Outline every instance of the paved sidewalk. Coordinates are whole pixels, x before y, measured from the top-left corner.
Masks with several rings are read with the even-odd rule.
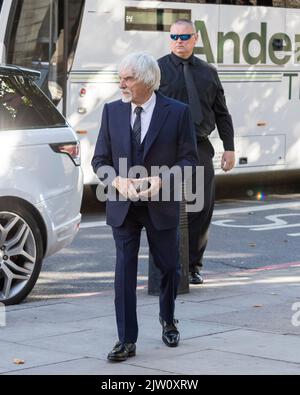
[[[0,327],[0,374],[72,374],[115,375],[240,374],[300,374],[300,264],[293,266],[270,270],[247,271],[229,274],[218,274],[207,277],[205,285],[191,287],[190,293],[178,296],[176,314],[180,322],[181,342],[179,347],[174,349],[167,348],[161,341],[161,330],[158,320],[158,297],[149,296],[144,289],[138,291],[138,309],[140,332],[136,357],[117,364],[107,362],[106,356],[116,341],[116,333],[112,291],[97,295],[67,299],[25,303],[21,305],[7,308],[7,327]],[[19,365],[14,364],[15,359],[25,360],[25,364]]]

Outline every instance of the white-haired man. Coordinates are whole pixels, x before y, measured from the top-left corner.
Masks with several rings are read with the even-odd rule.
[[[136,178],[131,178],[120,164],[120,159],[126,158],[130,167],[143,166],[150,176],[152,166],[170,168],[177,166],[197,166],[197,156],[193,125],[188,106],[156,93],[160,83],[160,71],[156,60],[148,54],[138,53],[127,56],[122,62],[119,69],[120,85],[122,100],[106,104],[104,108],[101,127],[92,163],[94,171],[99,174],[99,170],[114,171],[116,176],[112,184],[124,199],[107,200],[107,223],[112,226],[117,254],[115,274],[115,307],[119,341],[108,355],[109,361],[123,361],[136,354],[136,343],[138,335],[136,308],[137,267],[141,230],[145,226],[150,249],[156,264],[162,273],[159,317],[163,328],[162,339],[167,346],[174,347],[178,345],[179,333],[174,320],[175,301],[179,279],[179,247],[178,243],[179,201],[164,201],[160,198],[151,200],[151,197],[160,195],[162,184],[160,175],[154,175],[147,179],[149,183],[146,190],[139,191],[140,181]]]

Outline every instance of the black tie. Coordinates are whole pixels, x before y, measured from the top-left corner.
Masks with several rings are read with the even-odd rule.
[[[141,107],[136,107],[134,111],[136,115],[136,116],[133,127],[133,134],[136,140],[139,145],[141,144],[141,113],[143,110],[143,108]]]
[[[188,95],[189,103],[192,115],[193,122],[198,125],[200,125],[201,121],[203,120],[203,116],[199,97],[195,84],[190,66],[189,61],[185,60],[187,61],[182,61],[183,65],[184,76]]]

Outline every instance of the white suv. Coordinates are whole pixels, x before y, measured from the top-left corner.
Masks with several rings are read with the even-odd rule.
[[[36,85],[33,80],[39,76],[38,72],[7,66],[0,66],[0,302],[6,305],[18,303],[27,296],[35,284],[39,275],[43,259],[63,248],[73,240],[79,228],[81,218],[80,211],[83,188],[82,172],[80,166],[80,150],[79,143],[74,132],[62,116]]]

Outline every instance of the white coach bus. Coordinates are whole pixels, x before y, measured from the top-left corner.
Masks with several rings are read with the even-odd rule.
[[[300,167],[300,0],[188,0],[184,1],[102,0],[5,0],[2,5],[0,20],[1,62],[39,69],[42,74],[40,86],[64,113],[80,137],[82,149],[82,162],[86,184],[96,183],[90,164],[100,126],[102,109],[105,102],[119,98],[117,65],[126,54],[138,51],[148,51],[158,58],[169,52],[169,27],[177,18],[194,19],[200,38],[195,53],[204,60],[214,64],[218,71],[225,90],[228,107],[232,115],[236,134],[237,167],[231,174],[295,170]],[[215,161],[216,173],[221,175],[220,165],[223,148],[217,133],[213,132],[211,139],[216,150]]]

